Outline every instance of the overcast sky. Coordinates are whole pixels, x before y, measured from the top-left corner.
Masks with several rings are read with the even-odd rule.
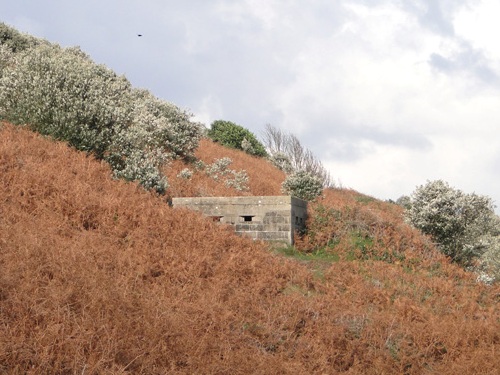
[[[22,31],[64,46],[79,46],[97,62],[105,64],[119,74],[123,74],[137,87],[147,88],[156,95],[192,112],[196,119],[208,125],[216,119],[229,120],[248,128],[259,137],[268,123],[297,135],[305,147],[310,148],[329,170],[333,178],[342,185],[382,199],[396,199],[430,180],[441,179],[462,190],[490,196],[500,206],[500,44],[497,39],[500,34],[500,0],[198,0],[93,0],[79,1],[57,0],[0,0],[0,20]]]

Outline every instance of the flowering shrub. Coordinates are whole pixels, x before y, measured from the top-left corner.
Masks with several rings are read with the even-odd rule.
[[[3,71],[9,64],[13,56],[13,54],[11,50],[4,45],[0,43],[0,78],[2,75]]]
[[[224,184],[228,187],[232,187],[239,191],[246,191],[249,189],[248,185],[249,179],[247,174],[245,170],[237,171],[228,168],[232,161],[230,157],[224,157],[216,160],[211,164],[207,165],[205,168],[205,173],[212,178],[217,181],[222,178],[224,180]]]
[[[160,173],[159,164],[161,159],[140,150],[136,150],[128,155],[124,168],[114,171],[116,177],[131,181],[138,181],[146,190],[154,189],[160,194],[164,194],[168,186],[167,178]]]
[[[162,166],[170,160],[175,158],[192,156],[201,136],[200,125],[189,122],[189,115],[173,105],[167,102],[159,100],[147,91],[143,90],[131,90],[132,100],[131,123],[128,127],[119,130],[114,137],[106,158],[112,166],[116,176],[131,180],[138,180],[144,186],[148,188],[154,188],[159,192],[164,192],[167,186],[166,179],[160,172]]]
[[[482,236],[481,239],[486,249],[479,259],[478,271],[483,280],[489,280],[489,282],[500,281],[500,218],[494,214],[492,221],[493,221],[492,230],[488,233]]]
[[[194,123],[190,121],[192,115],[171,103],[157,98],[146,90],[135,89],[132,93],[133,101],[133,123],[135,127],[145,128],[148,135],[144,140],[150,146],[153,144],[158,147],[168,150],[173,158],[183,158],[192,157],[202,135],[202,125],[198,123]]]
[[[321,194],[323,189],[323,184],[319,178],[305,171],[299,171],[287,176],[282,185],[282,191],[284,194],[291,195],[295,197],[309,201],[313,200]]]
[[[437,180],[417,188],[411,196],[410,204],[405,214],[407,221],[422,232],[431,236],[437,243],[441,251],[455,262],[465,266],[472,266],[475,260],[486,252],[491,241],[485,241],[486,236],[490,236],[497,224],[493,210],[493,204],[491,198],[474,194],[466,194],[459,190],[452,188],[445,182]]]
[[[188,168],[183,168],[185,169],[181,170],[177,176],[178,178],[182,178],[187,180],[191,179],[193,175],[193,171]]]
[[[41,43],[48,43],[43,40],[38,39],[27,34],[22,33],[9,26],[5,24],[0,22],[0,44],[6,47],[10,51],[15,53],[20,51],[25,50],[34,46]]]
[[[193,163],[194,168],[198,171],[201,171],[205,169],[206,168],[206,164],[201,160],[195,160]]]
[[[281,152],[275,152],[277,153],[272,153],[269,157],[269,159],[274,166],[275,166],[279,169],[288,174],[293,173],[294,169],[290,160],[290,159],[285,153]]]
[[[6,69],[0,81],[0,112],[2,116],[17,124],[28,124],[35,130],[43,134],[67,141],[76,148],[85,151],[93,151],[101,158],[111,141],[111,137],[119,127],[124,127],[130,120],[130,100],[129,96],[130,84],[125,78],[117,76],[104,66],[94,64],[89,57],[76,48],[63,49],[53,45],[41,45],[15,54],[14,64]]]
[[[109,162],[116,177],[138,181],[147,189],[155,189],[162,194],[167,187],[167,182],[160,168],[172,158],[191,158],[202,135],[202,125],[190,121],[191,115],[172,104],[157,98],[147,91],[134,89],[125,77],[119,76],[103,65],[97,65],[78,48],[64,48],[24,36],[0,23],[0,118],[21,125],[28,124],[33,130],[68,142],[77,149],[92,153],[97,157]]]
[[[206,174],[213,178],[213,179],[218,180],[219,176],[223,176],[228,174],[229,172],[230,174],[228,167],[232,162],[231,158],[227,157],[222,157],[224,158],[216,159],[212,164],[206,165],[205,170]]]
[[[250,141],[248,141],[246,137],[242,140],[241,145],[241,149],[247,153],[253,155],[256,153],[256,152]]]
[[[227,187],[231,187],[239,191],[248,191],[249,189],[248,185],[249,181],[249,179],[248,175],[245,170],[236,171],[232,170],[231,171],[231,177],[230,177],[225,180],[225,184]]]
[[[411,198],[405,194],[397,199],[395,203],[401,206],[406,209],[409,209],[411,206]]]

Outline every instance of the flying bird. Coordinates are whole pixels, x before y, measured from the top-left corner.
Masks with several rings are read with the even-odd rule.
[[[142,37],[142,34],[137,34],[138,37]]]

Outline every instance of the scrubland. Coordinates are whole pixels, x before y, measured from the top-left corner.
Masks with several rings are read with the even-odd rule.
[[[500,367],[500,286],[479,284],[472,276],[440,255],[428,239],[402,222],[400,207],[345,189],[328,189],[311,207],[309,233],[296,244],[303,257],[288,257],[264,244],[235,236],[229,228],[213,223],[194,212],[169,207],[166,197],[146,192],[135,184],[112,179],[109,166],[63,144],[4,123],[0,130],[0,373],[17,374],[328,374],[498,374]],[[199,171],[190,179],[175,178],[186,165],[178,160],[165,170],[170,186],[168,194],[175,196],[206,195],[278,195],[284,175],[262,159],[203,140],[195,155],[206,162],[228,155],[233,161],[232,168],[247,170],[250,189],[243,193],[224,186]]]

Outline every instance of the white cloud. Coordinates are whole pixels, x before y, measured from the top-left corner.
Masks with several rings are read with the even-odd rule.
[[[395,198],[404,193],[408,193],[418,184],[430,179],[442,178],[464,189],[493,192],[486,184],[491,182],[489,165],[495,160],[499,144],[495,140],[496,129],[494,119],[498,117],[496,94],[467,75],[447,75],[432,69],[428,61],[433,53],[447,54],[457,49],[463,42],[459,39],[432,32],[420,25],[416,17],[390,4],[373,8],[357,4],[348,6],[351,15],[337,33],[328,38],[317,39],[298,54],[291,65],[296,79],[284,90],[274,104],[284,113],[284,120],[280,125],[299,133],[322,158],[336,176],[346,185],[385,198]],[[464,53],[474,52],[470,49]]]
[[[194,110],[194,120],[203,124],[207,127],[215,120],[224,118],[223,113],[222,104],[220,98],[210,95],[203,99],[200,106]]]
[[[483,50],[492,59],[500,60],[500,45],[498,42],[498,35],[500,35],[500,24],[498,21],[498,16],[500,13],[500,3],[495,0],[482,0],[475,3],[476,7],[471,7],[463,8],[455,17],[454,22],[456,34],[473,44],[477,48]]]

